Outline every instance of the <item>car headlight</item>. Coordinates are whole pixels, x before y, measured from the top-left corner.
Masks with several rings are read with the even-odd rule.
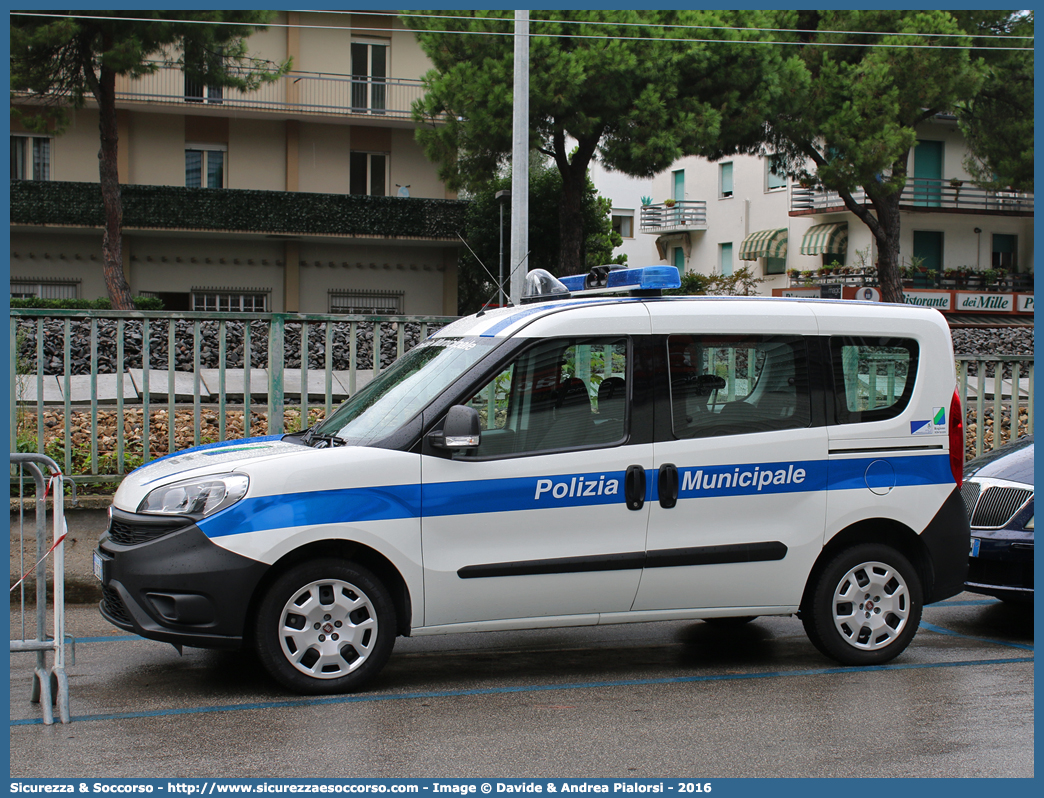
[[[139,513],[208,516],[228,507],[237,502],[246,494],[249,484],[249,478],[242,474],[222,474],[186,480],[161,487],[152,491],[143,499],[138,508]]]

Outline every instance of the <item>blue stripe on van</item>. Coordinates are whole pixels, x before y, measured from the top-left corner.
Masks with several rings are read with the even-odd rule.
[[[425,517],[437,517],[531,510],[545,508],[624,504],[624,471],[607,471],[498,479],[327,490],[248,498],[198,524],[210,538],[281,528]],[[881,486],[882,463],[888,463],[882,472],[897,486],[918,486],[953,483],[948,454],[842,460],[800,461],[719,466],[679,467],[679,500],[732,496],[750,496],[823,490],[847,490]],[[655,501],[657,494],[657,471],[647,471],[646,501]]]

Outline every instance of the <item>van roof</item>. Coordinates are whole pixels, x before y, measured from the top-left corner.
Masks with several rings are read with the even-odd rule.
[[[766,312],[770,306],[775,308],[806,306],[816,317],[835,318],[842,316],[855,322],[860,319],[881,319],[883,315],[898,320],[929,322],[933,326],[946,326],[943,316],[935,309],[889,303],[813,298],[777,297],[697,296],[633,297],[621,296],[577,297],[567,299],[493,309],[460,319],[434,333],[433,337],[510,337],[518,332],[521,326],[550,315],[597,305],[628,304],[640,303],[653,307],[662,303],[671,303],[673,313],[678,310],[678,303],[692,304],[694,312],[700,305],[729,303],[734,306],[734,312],[755,315]]]

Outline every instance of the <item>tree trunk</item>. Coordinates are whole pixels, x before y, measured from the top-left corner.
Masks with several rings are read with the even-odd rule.
[[[878,245],[878,276],[883,301],[901,304],[905,302],[900,271],[899,256],[900,227],[899,194],[897,193],[874,202],[878,220],[877,229],[872,228]]]
[[[585,171],[581,175],[580,181],[575,178],[575,172],[572,168],[562,173],[563,187],[559,210],[560,242],[558,271],[560,276],[580,274],[586,272],[583,249],[584,235],[582,206]]]
[[[96,94],[99,105],[100,148],[99,155],[99,173],[104,215],[103,242],[103,272],[109,297],[114,309],[123,310],[133,310],[133,300],[122,268],[122,202],[118,174],[118,131],[115,101],[115,72],[102,66]]]
[[[877,269],[883,302],[905,304],[899,262],[901,220],[899,207],[902,190],[890,191],[875,182],[863,187],[865,195],[870,200],[874,213],[867,206],[856,202],[849,191],[839,191],[840,195],[847,208],[859,218],[870,230],[875,239],[878,249]],[[907,171],[908,152],[892,165],[892,174],[905,176]]]

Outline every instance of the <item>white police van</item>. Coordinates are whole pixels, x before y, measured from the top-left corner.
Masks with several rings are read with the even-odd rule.
[[[970,532],[960,490],[964,445],[949,327],[936,310],[861,302],[721,297],[659,297],[659,289],[678,286],[674,267],[648,267],[556,280],[545,272],[529,275],[536,296],[566,298],[489,311],[456,321],[413,349],[313,429],[295,434],[202,446],[152,462],[123,479],[94,559],[104,590],[102,615],[118,627],[181,647],[252,647],[280,683],[304,694],[358,689],[386,664],[396,636],[688,619],[741,623],[761,615],[799,615],[812,642],[827,656],[852,666],[885,662],[904,651],[917,630],[923,606],[962,591]]]

